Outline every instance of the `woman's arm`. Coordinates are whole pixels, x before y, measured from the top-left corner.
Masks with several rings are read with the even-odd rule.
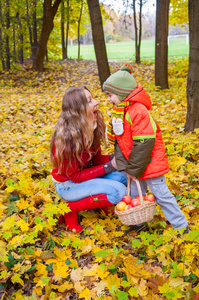
[[[93,156],[92,161],[94,166],[102,164],[104,164],[110,161],[110,156],[112,155],[102,155],[101,150],[101,148],[99,148],[99,149],[95,155]]]

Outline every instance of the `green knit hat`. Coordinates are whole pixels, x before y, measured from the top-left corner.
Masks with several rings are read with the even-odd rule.
[[[120,69],[120,70],[113,74],[109,76],[103,85],[103,89],[104,91],[108,91],[117,95],[120,101],[122,102],[126,97],[128,95],[135,89],[137,85],[133,75],[131,75],[132,71],[133,68],[130,65],[126,64]]]

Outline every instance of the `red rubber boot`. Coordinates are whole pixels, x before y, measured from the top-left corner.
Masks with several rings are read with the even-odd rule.
[[[84,229],[79,225],[78,220],[78,218],[77,213],[80,211],[84,211],[90,209],[103,208],[107,207],[112,206],[112,203],[107,200],[107,195],[105,194],[97,194],[99,195],[90,196],[82,199],[78,201],[72,202],[67,202],[68,205],[71,210],[71,212],[65,214],[64,217],[65,223],[67,228],[71,230],[75,230],[76,232],[80,232]]]

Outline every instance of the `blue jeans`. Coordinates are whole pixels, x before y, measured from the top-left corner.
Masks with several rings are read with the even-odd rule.
[[[155,198],[157,202],[160,206],[166,218],[171,224],[175,229],[181,229],[188,226],[188,223],[175,198],[173,194],[170,192],[166,183],[165,177],[164,175],[159,177],[151,178],[152,179],[139,180],[143,196],[144,195],[145,195],[148,186],[151,191],[155,197]],[[132,179],[131,182],[131,197],[133,198],[137,196],[138,192],[136,183]]]
[[[74,182],[69,180],[62,183],[55,183],[55,187],[56,191],[61,198],[66,201],[69,202],[77,201],[89,196],[93,196],[97,194],[106,194],[108,199],[112,204],[116,204],[120,202],[127,192],[127,187],[126,189],[127,181],[127,177],[125,172],[121,172],[115,171],[116,172],[109,173],[94,179],[89,180],[79,183]]]

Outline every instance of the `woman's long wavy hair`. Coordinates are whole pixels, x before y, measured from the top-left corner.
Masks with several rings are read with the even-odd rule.
[[[67,159],[70,166],[71,160],[74,157],[81,167],[83,167],[82,155],[84,151],[88,151],[91,156],[91,146],[94,151],[97,151],[101,143],[106,143],[105,132],[105,125],[103,115],[101,111],[97,109],[97,127],[93,132],[93,116],[90,111],[89,104],[85,94],[85,89],[89,91],[86,87],[70,87],[66,92],[63,98],[62,103],[62,110],[59,117],[55,127],[55,131],[52,137],[50,147],[50,159],[54,166],[58,168],[58,172],[60,173],[62,168],[63,160]],[[55,157],[53,156],[54,145],[56,145],[56,150]]]

